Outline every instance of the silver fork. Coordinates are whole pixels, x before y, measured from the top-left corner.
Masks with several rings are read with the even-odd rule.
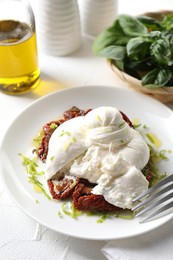
[[[142,201],[140,202],[131,209],[136,212],[138,213],[134,214],[137,216],[135,217],[141,216],[145,213],[149,214],[145,218],[139,222],[143,223],[146,222],[152,219],[159,214],[164,212],[169,209],[173,208],[173,197],[173,174],[172,174],[167,177],[159,182],[155,185],[150,188],[134,199],[133,198],[133,203],[140,201],[142,198]]]

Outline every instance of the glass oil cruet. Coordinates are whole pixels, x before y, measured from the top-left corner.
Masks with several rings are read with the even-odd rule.
[[[35,21],[33,12],[31,7],[26,0],[0,0],[0,91],[7,94],[12,94],[12,95],[25,93],[31,90],[37,86],[39,82],[40,72],[38,65],[37,47],[36,40]]]

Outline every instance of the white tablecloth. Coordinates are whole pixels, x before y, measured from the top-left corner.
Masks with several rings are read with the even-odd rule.
[[[59,234],[39,225],[33,220],[20,211],[12,201],[7,192],[4,188],[2,182],[0,182],[0,259],[3,260],[35,260],[39,259],[44,260],[50,259],[71,260],[106,259],[101,252],[101,248],[105,245],[105,241],[92,241],[80,240]],[[39,62],[41,70],[41,81],[40,86],[32,92],[21,96],[10,96],[0,93],[0,143],[10,123],[25,107],[35,100],[42,96],[60,89],[76,86],[93,85],[104,85],[117,86],[125,88],[118,80],[107,64],[105,60],[99,57],[95,57],[92,52],[93,39],[88,37],[83,37],[83,45],[77,52],[67,57],[55,57],[47,56],[39,51]],[[124,13],[136,14],[148,10],[154,10],[173,7],[173,0],[168,0],[119,0],[119,12]],[[30,0],[36,15],[37,13],[35,5],[37,1]],[[167,230],[173,229],[171,223],[166,226]],[[170,259],[168,253],[168,257],[164,253],[163,258]],[[140,253],[137,259],[140,259]],[[169,107],[173,107],[172,103]],[[160,240],[160,247],[162,246]],[[168,227],[170,224],[170,229]],[[153,254],[153,259],[155,258]]]

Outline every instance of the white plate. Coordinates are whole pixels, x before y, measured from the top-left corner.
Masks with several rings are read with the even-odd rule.
[[[173,137],[172,133],[173,125],[173,114],[171,110],[159,102],[153,99],[132,91],[111,87],[87,86],[86,87],[72,88],[56,92],[46,96],[34,102],[23,111],[14,121],[9,128],[2,143],[1,150],[1,172],[4,183],[11,196],[17,205],[28,215],[36,221],[49,228],[64,234],[80,238],[95,240],[104,240],[125,238],[135,236],[152,230],[158,227],[172,218],[172,213],[166,216],[144,224],[140,224],[138,218],[131,220],[127,220],[116,218],[107,220],[100,224],[97,223],[98,217],[92,216],[93,217],[81,216],[76,220],[68,216],[61,218],[58,216],[58,212],[61,207],[61,202],[49,201],[44,195],[35,192],[27,181],[18,153],[25,153],[31,145],[31,141],[36,134],[46,122],[53,120],[62,114],[66,110],[74,105],[84,109],[107,105],[116,107],[128,115],[130,119],[138,118],[144,124],[149,125],[155,134],[163,141],[165,149],[171,149],[173,146]],[[169,174],[172,173],[171,166],[173,163],[173,158],[171,158],[163,167]],[[37,199],[40,203],[35,203]]]

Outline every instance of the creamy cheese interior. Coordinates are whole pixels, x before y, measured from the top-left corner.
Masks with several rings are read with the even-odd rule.
[[[96,183],[96,185],[92,191],[95,194],[99,194],[104,196],[105,200],[114,205],[123,208],[132,208],[132,199],[148,188],[148,182],[141,171],[145,166],[149,159],[149,148],[139,133],[128,125],[123,119],[119,110],[113,107],[99,107],[91,111],[85,116],[77,117],[69,120],[60,125],[54,132],[50,138],[48,154],[46,162],[46,173],[45,175],[47,180],[53,177],[59,172],[69,173],[78,177],[87,179],[92,183]]]

